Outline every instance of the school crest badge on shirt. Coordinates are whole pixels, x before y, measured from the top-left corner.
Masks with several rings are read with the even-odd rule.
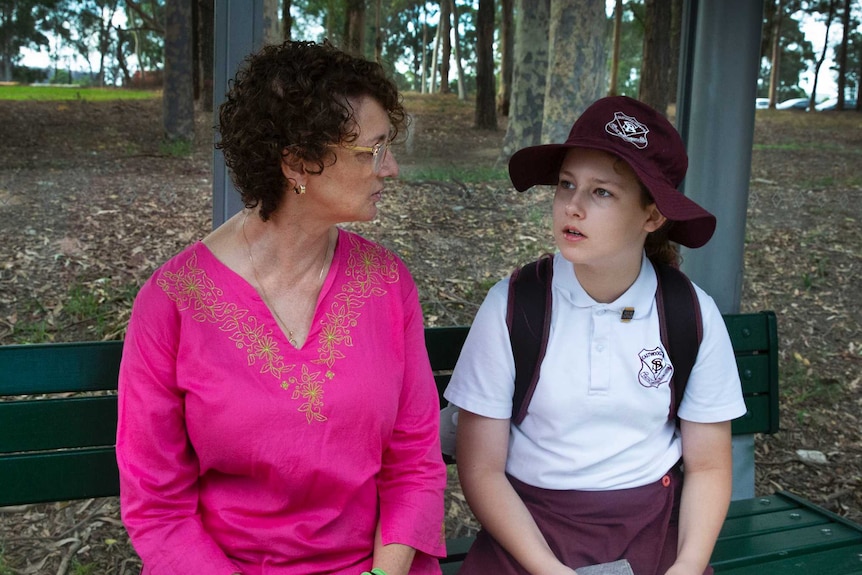
[[[659,387],[670,382],[674,369],[664,349],[660,346],[650,350],[645,349],[638,353],[641,362],[641,366],[638,375],[638,380],[641,385],[645,387]]]

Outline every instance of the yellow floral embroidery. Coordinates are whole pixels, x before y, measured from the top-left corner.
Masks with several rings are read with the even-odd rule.
[[[230,340],[234,342],[237,348],[245,351],[247,355],[247,365],[252,366],[259,362],[260,373],[269,373],[280,379],[283,375],[293,369],[294,365],[286,365],[271,330],[262,325],[257,318],[248,314],[248,310],[239,308],[235,303],[219,301],[224,294],[198,265],[196,253],[192,253],[184,265],[175,272],[167,272],[156,282],[171,300],[175,302],[180,311],[191,310],[192,318],[197,322],[217,324],[220,330],[227,333]]]
[[[292,390],[291,399],[303,401],[297,410],[304,414],[308,423],[327,421],[323,411],[324,383],[335,379],[336,373],[333,367],[336,361],[345,357],[340,348],[354,346],[351,331],[357,324],[366,300],[373,296],[379,297],[388,293],[383,285],[397,282],[399,277],[397,260],[392,252],[380,246],[364,243],[354,234],[345,234],[351,245],[345,273],[348,279],[324,316],[318,341],[318,358],[311,363],[326,366],[327,370],[311,371],[307,365],[302,365],[300,376],[286,375],[294,370],[295,365],[286,365],[272,330],[267,328],[255,317],[233,303],[220,301],[223,293],[197,264],[197,256],[194,252],[181,268],[174,272],[165,272],[158,284],[181,311],[191,310],[194,321],[216,324],[238,348],[245,351],[249,368],[259,363],[260,374],[269,374],[278,379],[282,390]]]

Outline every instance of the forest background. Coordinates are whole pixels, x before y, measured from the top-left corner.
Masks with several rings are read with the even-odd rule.
[[[0,87],[0,344],[121,338],[135,292],[158,265],[211,227],[213,118],[206,36],[212,1],[0,1],[1,68],[19,83]],[[430,3],[388,1],[293,2],[270,2],[269,38],[323,36],[385,63],[405,91],[405,103],[414,120],[410,138],[395,149],[403,177],[389,185],[379,219],[354,228],[398,252],[415,275],[428,325],[468,324],[488,287],[514,267],[553,247],[547,235],[548,191],[514,195],[503,162],[512,148],[556,138],[552,130],[570,126],[573,111],[557,114],[544,88],[561,84],[549,61],[519,69],[517,63],[550,52],[558,40],[571,62],[592,52],[561,91],[567,101],[583,101],[612,92],[640,97],[673,115],[678,2],[606,2],[594,0]],[[860,277],[862,186],[858,168],[862,147],[862,114],[759,110],[756,115],[746,239],[742,311],[773,309],[779,316],[781,343],[782,432],[756,438],[757,493],[787,488],[843,516],[862,521],[862,438],[860,432],[862,343]],[[139,564],[119,521],[115,498],[0,509],[0,573],[134,573]],[[803,78],[830,54],[837,68],[825,70],[849,101],[859,91],[859,1],[805,2],[766,0],[764,6],[761,75],[751,94],[779,102],[816,93]],[[454,479],[447,500],[447,535],[459,535],[476,529]],[[50,71],[22,67],[21,47],[41,45],[55,57]],[[801,32],[804,18],[818,19],[833,32],[817,53]],[[63,50],[78,43],[93,65],[84,78],[75,77]],[[186,74],[178,80],[165,77],[165,60],[177,51],[187,54]],[[446,5],[452,29],[444,34]],[[583,38],[583,46],[571,46],[570,37]],[[30,87],[34,79],[55,85]]]

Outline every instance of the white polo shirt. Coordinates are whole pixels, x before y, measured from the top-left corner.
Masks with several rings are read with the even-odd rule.
[[[553,299],[549,341],[539,380],[527,415],[520,426],[511,425],[507,472],[527,484],[548,489],[607,490],[641,486],[659,480],[682,456],[681,442],[673,421],[668,420],[672,367],[661,342],[655,295],[657,283],[654,267],[644,255],[638,280],[616,301],[606,305],[593,300],[578,283],[572,264],[558,253],[554,256]],[[508,277],[494,285],[477,313],[444,397],[459,408],[490,418],[507,419],[511,416],[514,381],[514,362],[505,321],[508,295]],[[706,423],[728,421],[746,412],[732,346],[720,312],[711,297],[695,285],[702,312],[704,336],[678,414],[684,420]],[[632,321],[621,322],[621,311],[628,306],[635,309]]]

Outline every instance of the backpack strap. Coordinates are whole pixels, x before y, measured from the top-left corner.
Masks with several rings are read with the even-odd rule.
[[[669,419],[678,419],[677,411],[683,397],[688,380],[695,363],[703,334],[703,329],[700,305],[693,284],[678,268],[665,264],[653,262],[658,282],[655,299],[658,307],[661,340],[670,358],[674,371],[671,382],[671,403],[669,411]]]
[[[515,366],[515,388],[513,396],[512,423],[519,425],[524,418],[539,377],[541,365],[548,343],[552,305],[551,290],[553,270],[553,256],[546,254],[539,259],[513,271],[510,278],[506,319]]]
[[[506,320],[516,369],[511,422],[517,425],[523,421],[539,378],[541,365],[548,344],[552,304],[551,291],[553,268],[553,257],[547,254],[540,259],[515,270],[510,277]],[[671,404],[669,408],[669,419],[676,419],[678,407],[682,401],[688,380],[696,360],[703,333],[701,310],[693,284],[677,267],[653,262],[657,278],[656,303],[658,307],[661,340],[675,369],[671,384]],[[673,310],[669,316],[667,310]]]

